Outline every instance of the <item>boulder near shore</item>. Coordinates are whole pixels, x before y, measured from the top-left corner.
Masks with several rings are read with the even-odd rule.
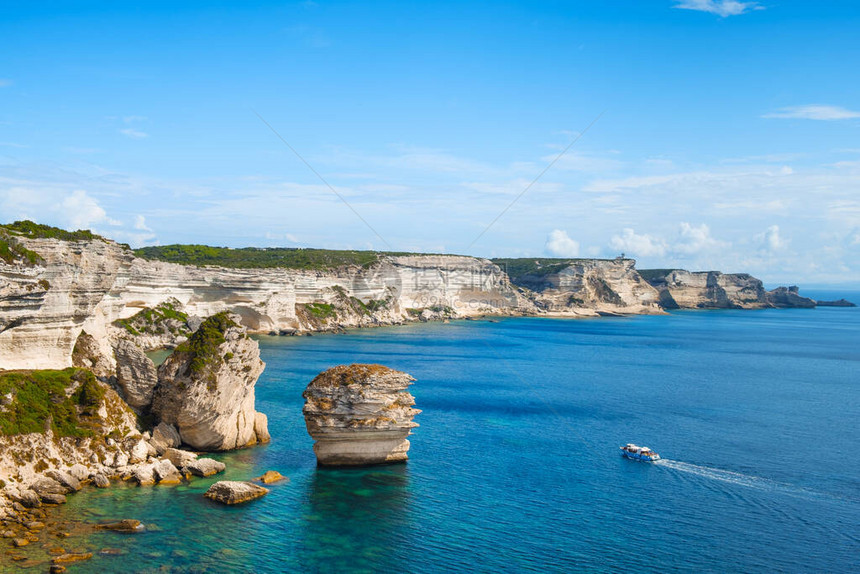
[[[354,364],[334,367],[323,372],[313,379],[304,392],[305,403],[303,411],[308,432],[315,441],[314,449],[318,463],[323,466],[354,466],[393,463],[406,461],[410,444],[407,438],[413,428],[419,425],[412,420],[420,411],[413,408],[415,399],[407,390],[415,379],[406,373],[380,365]]]
[[[267,494],[269,490],[263,487],[250,482],[240,481],[220,481],[213,484],[204,495],[208,499],[227,505],[232,505],[247,502],[261,497]]]

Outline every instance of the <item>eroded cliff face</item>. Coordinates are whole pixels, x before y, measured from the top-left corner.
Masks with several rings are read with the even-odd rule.
[[[68,242],[59,240],[20,238],[20,242],[42,256],[45,261],[34,266],[0,263],[0,369],[31,368],[62,368],[72,365],[72,351],[82,331],[91,337],[85,341],[88,365],[110,373],[116,368],[115,348],[120,340],[132,336],[138,346],[148,349],[181,343],[193,328],[145,331],[131,319],[137,314],[163,306],[168,301],[191,322],[224,311],[237,314],[248,331],[260,333],[291,333],[400,323],[421,318],[422,311],[429,310],[424,318],[462,317],[490,313],[517,313],[535,308],[512,287],[503,272],[489,260],[454,256],[417,256],[383,257],[371,267],[349,266],[322,272],[275,268],[243,269],[185,266],[137,258],[128,250],[108,240]]]
[[[667,309],[759,309],[771,306],[766,296],[766,292],[761,281],[747,274],[725,274],[717,271],[701,272],[691,272],[684,270],[642,270],[642,274],[647,277],[650,284],[659,291],[660,305]]]
[[[118,342],[129,337],[144,350],[181,344],[204,318],[226,310],[239,316],[241,324],[253,333],[287,334],[495,314],[521,315],[592,316],[599,314],[661,313],[664,308],[755,308],[771,306],[758,279],[745,275],[669,270],[640,275],[631,259],[599,260],[491,260],[460,256],[434,255],[381,256],[370,266],[349,265],[323,271],[274,268],[242,269],[188,266],[136,258],[130,250],[108,240],[67,241],[21,237],[15,240],[42,257],[35,264],[22,259],[9,264],[0,259],[0,369],[33,368],[62,368],[72,365],[72,351],[83,331],[90,338],[80,341],[79,365],[107,373],[116,372]],[[154,317],[165,319],[159,324],[146,323]]]
[[[62,241],[54,239],[28,239],[20,241],[41,256],[42,261],[32,266],[0,262],[0,369],[30,368],[35,369],[71,367],[72,350],[81,332],[88,323],[104,325],[104,302],[117,287],[117,280],[131,265],[134,258],[131,252],[112,242],[99,240],[89,241]],[[103,327],[88,330],[98,342],[104,333]]]
[[[533,294],[531,298],[538,307],[551,313],[583,315],[608,314],[640,314],[661,313],[657,291],[642,278],[635,269],[635,260],[618,258],[613,260],[572,260],[566,264],[553,263],[548,265],[541,265],[537,261],[533,269],[515,275],[511,278],[515,284],[530,290]]]

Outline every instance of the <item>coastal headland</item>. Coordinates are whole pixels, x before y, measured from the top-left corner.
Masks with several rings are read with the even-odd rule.
[[[761,281],[749,275],[667,269],[637,270],[633,259],[486,259],[470,256],[300,249],[234,249],[199,246],[166,246],[136,250],[86,231],[68,231],[24,221],[0,226],[0,521],[14,541],[36,537],[47,506],[59,503],[87,482],[101,488],[121,479],[142,485],[169,484],[222,471],[224,465],[195,453],[242,448],[269,441],[266,417],[254,408],[254,384],[264,368],[257,344],[248,334],[299,335],[366,327],[493,316],[587,317],[662,313],[675,309],[759,309],[779,307],[816,307],[816,301],[801,296],[796,287],[765,290]],[[145,353],[164,348],[172,355],[158,368]],[[403,444],[412,421],[409,417],[395,439]]]

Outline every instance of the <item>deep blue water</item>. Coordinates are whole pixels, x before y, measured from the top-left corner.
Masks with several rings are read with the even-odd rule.
[[[89,489],[72,498],[62,512],[89,520],[138,517],[152,526],[149,532],[129,538],[107,532],[76,543],[89,550],[115,546],[128,552],[122,556],[99,556],[75,569],[80,572],[147,571],[168,564],[178,571],[198,570],[215,572],[346,571],[364,572],[529,571],[847,572],[860,570],[860,431],[860,309],[823,308],[811,310],[679,312],[666,316],[582,320],[506,319],[361,330],[342,335],[259,339],[266,369],[258,384],[258,409],[269,415],[272,445],[225,455],[229,478],[249,478],[273,468],[292,478],[261,500],[231,509],[208,503],[200,495],[214,479],[178,487]],[[328,367],[349,362],[376,362],[409,372],[418,379],[412,389],[421,410],[407,465],[338,471],[317,469],[301,413],[301,392],[314,375]],[[628,441],[648,445],[668,459],[659,465],[623,460],[617,448]]]

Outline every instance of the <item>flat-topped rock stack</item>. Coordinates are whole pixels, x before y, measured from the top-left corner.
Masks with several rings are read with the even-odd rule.
[[[414,397],[406,390],[415,379],[406,373],[380,365],[355,364],[333,367],[316,376],[303,393],[306,402],[303,411],[308,432],[315,441],[314,449],[319,466],[354,466],[393,463],[406,461],[410,444],[407,438],[416,425],[412,418],[421,411],[411,407],[415,404]]]

